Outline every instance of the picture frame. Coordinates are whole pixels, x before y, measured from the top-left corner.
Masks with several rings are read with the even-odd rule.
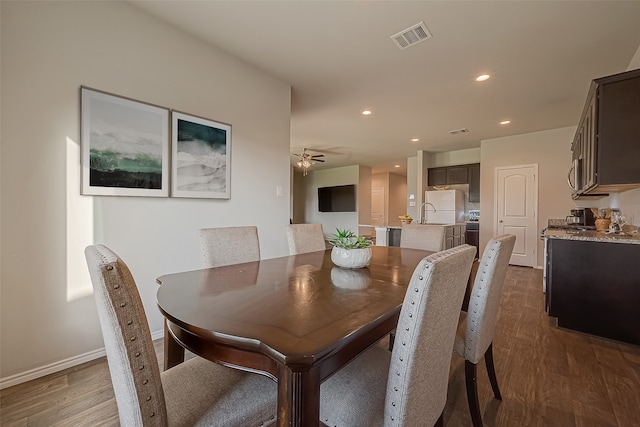
[[[169,109],[82,86],[81,91],[81,195],[169,197]]]
[[[231,147],[231,125],[176,111],[172,111],[171,126],[172,140],[171,197],[177,197],[230,199]]]

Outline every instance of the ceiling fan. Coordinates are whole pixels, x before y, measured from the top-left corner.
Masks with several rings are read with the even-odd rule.
[[[305,147],[301,153],[295,155],[298,156],[298,160],[295,164],[303,170],[303,176],[306,176],[309,168],[311,167],[311,165],[318,162],[322,163],[326,161],[320,158],[325,157],[324,154],[313,154],[307,153],[307,149]]]

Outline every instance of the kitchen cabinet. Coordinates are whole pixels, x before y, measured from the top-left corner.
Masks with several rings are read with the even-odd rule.
[[[480,164],[478,163],[476,164],[472,164],[468,166],[468,171],[469,193],[469,202],[480,202]]]
[[[480,163],[470,164],[443,167],[429,168],[427,172],[427,184],[430,186],[453,185],[458,184],[469,184],[469,202],[480,202]]]
[[[465,240],[467,244],[471,245],[476,247],[476,257],[479,257],[479,222],[470,222],[466,224],[465,236]]]
[[[428,180],[427,182],[429,186],[438,186],[447,184],[447,178],[446,167],[441,167],[437,168],[428,168]]]
[[[465,235],[465,224],[456,224],[454,225],[449,225],[445,226],[445,249],[449,249],[453,247],[465,244],[466,240]]]
[[[456,184],[463,184],[468,183],[468,169],[467,165],[463,165],[459,166],[452,166],[446,168],[446,183],[451,185]]]
[[[637,306],[640,301],[640,270],[636,262],[640,259],[640,244],[631,244],[593,241],[557,239],[551,238],[546,240],[546,305],[549,316],[556,317],[558,326],[564,328],[587,333],[625,342],[640,345],[640,311]]]
[[[612,192],[620,192],[640,187],[640,119],[640,69],[593,80],[591,85],[579,124],[571,147],[573,163],[569,175],[569,184],[572,188],[572,198],[577,199],[590,199],[608,196]]]

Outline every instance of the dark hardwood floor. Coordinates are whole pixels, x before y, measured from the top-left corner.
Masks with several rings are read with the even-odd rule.
[[[494,356],[499,384],[503,395],[502,403],[494,399],[483,363],[479,367],[478,391],[485,426],[556,426],[560,427],[605,426],[640,426],[640,347],[634,346],[558,329],[543,310],[544,296],[541,290],[541,271],[519,267],[509,267],[494,342]],[[102,358],[92,362],[0,391],[0,426],[118,426],[117,411],[106,360]],[[444,420],[446,426],[471,426],[465,394],[463,359],[454,358],[450,369],[450,382]],[[162,365],[162,343],[160,339],[156,344],[158,357]]]

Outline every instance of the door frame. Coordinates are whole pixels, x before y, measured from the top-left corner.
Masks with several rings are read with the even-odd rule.
[[[512,165],[504,166],[498,166],[494,167],[494,192],[493,227],[493,234],[495,237],[498,233],[498,175],[500,171],[512,169],[533,168],[534,170],[533,206],[533,217],[536,222],[529,240],[529,244],[533,247],[526,248],[527,251],[533,248],[533,263],[531,267],[536,268],[538,264],[538,248],[539,224],[538,215],[539,183],[539,166],[537,162],[533,164]]]

